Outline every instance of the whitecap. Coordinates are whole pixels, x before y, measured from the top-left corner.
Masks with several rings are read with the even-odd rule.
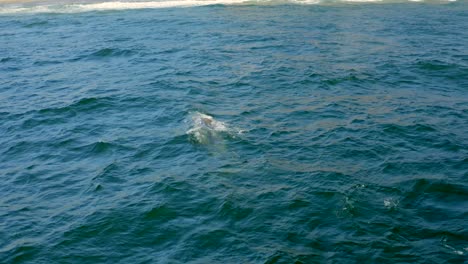
[[[397,207],[399,202],[396,200],[392,198],[385,198],[383,202],[385,207],[388,209],[393,209]]]
[[[405,0],[171,0],[167,1],[142,1],[135,2],[113,1],[93,3],[69,3],[71,2],[49,4],[49,3],[34,5],[18,2],[15,4],[0,4],[0,14],[33,13],[75,13],[95,11],[127,10],[140,9],[178,8],[217,5],[236,5],[249,4],[247,5],[289,4],[310,5],[323,4],[327,5],[345,3],[355,4],[405,2]],[[454,2],[457,0],[433,0],[436,2]],[[427,1],[432,2],[431,0],[406,0],[406,2],[420,1],[423,2]]]
[[[450,250],[457,255],[464,255],[465,253],[464,254],[463,250],[456,249],[456,248],[452,246],[447,243],[447,239],[445,236],[441,241],[443,246],[448,249]],[[466,248],[464,248],[465,250],[466,252]]]
[[[378,2],[382,2],[382,0],[343,0],[343,2],[358,3],[367,3]]]

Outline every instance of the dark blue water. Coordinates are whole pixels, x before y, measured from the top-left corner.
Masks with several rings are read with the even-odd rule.
[[[0,17],[0,263],[465,263],[468,251],[468,3],[464,2],[444,3],[286,5],[219,5],[199,7],[54,13],[3,13]]]

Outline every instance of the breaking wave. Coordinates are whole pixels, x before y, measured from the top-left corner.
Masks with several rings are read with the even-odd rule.
[[[377,3],[398,3],[411,2],[442,3],[455,2],[458,0],[177,0],[173,1],[158,1],[130,2],[117,1],[90,3],[56,3],[52,4],[48,3],[36,4],[26,3],[4,4],[0,4],[0,14],[33,13],[76,13],[96,11],[128,10],[137,9],[152,9],[165,8],[188,7],[206,6],[215,5],[270,5],[293,4],[309,5],[314,4],[321,4],[325,5],[342,4]]]

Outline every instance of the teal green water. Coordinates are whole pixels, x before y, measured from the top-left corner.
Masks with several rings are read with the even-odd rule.
[[[212,5],[199,7],[107,10],[61,6],[51,8],[4,6],[0,16],[0,263],[466,263],[468,252],[468,22],[468,3],[461,1],[449,3],[325,4],[311,5],[277,4]]]

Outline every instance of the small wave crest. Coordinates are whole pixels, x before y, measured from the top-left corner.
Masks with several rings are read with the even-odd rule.
[[[110,11],[121,10],[144,9],[172,8],[175,7],[191,7],[213,5],[226,5],[239,4],[245,2],[244,0],[177,0],[175,1],[158,1],[136,2],[125,2],[115,1],[98,3],[76,4],[56,4],[48,5],[26,6],[16,5],[0,7],[0,14],[29,13],[76,13],[96,11]]]

